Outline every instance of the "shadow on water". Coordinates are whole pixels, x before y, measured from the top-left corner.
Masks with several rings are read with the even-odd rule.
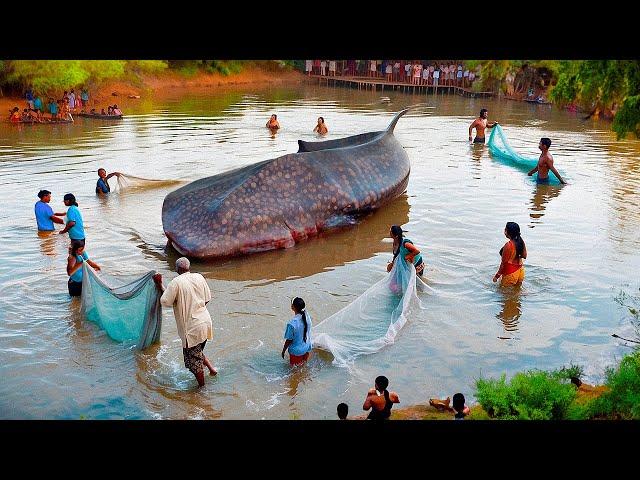
[[[389,250],[389,245],[382,240],[388,236],[390,226],[394,224],[406,224],[409,220],[409,208],[408,197],[405,193],[384,207],[366,217],[356,225],[335,231],[324,232],[315,237],[297,244],[290,248],[271,251],[233,258],[217,263],[210,263],[193,261],[192,270],[200,273],[207,278],[232,281],[263,280],[279,281],[295,278],[304,278],[358,260],[372,257],[377,253]],[[167,268],[172,270],[180,254],[171,247],[167,247],[166,252]]]
[[[531,221],[529,226],[533,229],[535,223],[540,223],[540,219],[544,216],[545,209],[550,200],[559,196],[563,187],[562,185],[552,185],[536,184],[533,191],[533,195],[530,202],[531,207],[530,210],[530,215]]]

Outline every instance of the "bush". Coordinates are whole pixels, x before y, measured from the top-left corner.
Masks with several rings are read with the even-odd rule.
[[[599,416],[628,419],[640,420],[640,350],[636,350],[635,352],[624,357],[617,369],[608,368],[606,372],[607,380],[605,384],[610,390],[606,392],[589,404],[589,412],[590,416],[595,417]]]
[[[566,373],[531,370],[523,373],[518,373],[512,378],[510,383],[506,383],[506,375],[503,374],[500,380],[488,379],[480,379],[476,381],[477,392],[476,397],[484,409],[495,418],[504,419],[535,420],[564,419],[569,408],[576,396],[576,388],[565,379]]]

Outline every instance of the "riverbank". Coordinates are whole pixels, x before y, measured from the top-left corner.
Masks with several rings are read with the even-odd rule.
[[[216,89],[252,86],[273,86],[289,84],[297,84],[304,81],[304,75],[298,71],[292,70],[269,70],[258,67],[246,67],[241,72],[224,76],[219,73],[211,73],[199,72],[192,75],[186,75],[173,71],[166,71],[161,73],[149,75],[141,75],[139,82],[129,81],[107,81],[89,90],[90,97],[89,108],[95,108],[99,110],[115,103],[126,114],[127,108],[142,100],[152,98],[158,100],[177,95],[192,93],[215,93]],[[21,110],[26,107],[26,100],[21,97],[0,97],[0,112],[3,112],[2,117],[13,107],[18,106]],[[62,92],[58,92],[57,97],[62,97]]]
[[[427,403],[414,405],[402,408],[394,408],[392,411],[391,420],[453,420],[453,412],[448,411],[436,408]],[[579,405],[584,405],[600,396],[609,390],[605,385],[594,386],[583,383],[577,389],[575,403]],[[480,404],[469,406],[471,414],[466,417],[467,420],[495,420],[483,408]],[[366,415],[354,417],[354,419],[365,419]]]

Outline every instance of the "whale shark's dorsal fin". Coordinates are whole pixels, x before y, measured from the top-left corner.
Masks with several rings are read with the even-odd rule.
[[[423,104],[415,104],[404,109],[397,113],[386,130],[387,134],[393,134],[394,129],[399,119],[409,111],[409,110],[423,106],[425,105]]]

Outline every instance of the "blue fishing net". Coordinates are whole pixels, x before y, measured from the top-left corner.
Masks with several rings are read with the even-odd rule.
[[[160,304],[160,295],[151,277],[157,272],[151,271],[141,276],[115,276],[103,273],[99,274],[84,261],[81,302],[82,312],[87,319],[96,323],[107,332],[112,339],[121,342],[135,342],[136,348],[141,350],[158,341],[160,336],[162,319],[162,310]]]
[[[517,153],[510,145],[500,125],[496,125],[492,129],[487,145],[492,156],[520,169],[528,171],[534,168],[538,162],[538,158],[532,157],[525,157]],[[549,172],[550,184],[559,184],[559,181],[552,172]]]

